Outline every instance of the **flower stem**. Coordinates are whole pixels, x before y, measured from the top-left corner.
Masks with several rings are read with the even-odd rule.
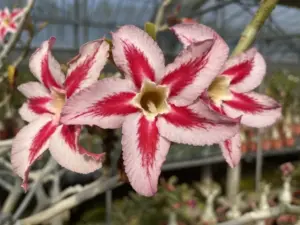
[[[275,7],[278,1],[279,0],[262,0],[260,7],[251,21],[247,26],[243,32],[237,45],[232,54],[232,56],[234,56],[248,49],[248,48],[253,42],[258,32]]]

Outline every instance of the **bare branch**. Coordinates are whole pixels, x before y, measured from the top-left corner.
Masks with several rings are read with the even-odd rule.
[[[60,195],[53,199],[52,204],[55,204],[68,196],[71,195],[78,193],[83,190],[83,187],[80,185],[74,185],[76,186],[72,186],[66,189],[60,193]]]
[[[39,179],[35,180],[35,182],[26,196],[16,211],[13,216],[13,220],[16,221],[21,215],[27,207],[35,193],[37,189],[41,185],[41,181],[42,181],[44,176],[50,172],[52,171],[52,170],[57,164],[51,157],[40,175]]]
[[[16,180],[15,178],[15,183],[4,203],[2,211],[2,213],[6,214],[10,214],[13,210],[22,193],[21,185],[21,181],[18,177]]]
[[[82,191],[76,194],[71,196],[66,199],[61,201],[49,208],[41,212],[23,219],[18,221],[20,225],[32,225],[39,224],[44,221],[46,221],[55,216],[65,211],[77,206],[86,201],[93,198],[98,195],[105,192],[106,190],[114,188],[122,184],[118,182],[119,178],[119,177],[115,176],[115,177],[105,180],[99,179],[90,184],[89,184],[84,187],[83,187]]]
[[[10,191],[12,189],[12,185],[8,183],[8,182],[3,179],[0,179],[0,186],[7,191]]]
[[[27,5],[24,9],[24,12],[17,29],[17,32],[12,35],[10,39],[6,45],[5,44],[2,51],[0,54],[0,71],[3,66],[6,59],[8,55],[15,46],[21,34],[22,30],[22,29],[31,10],[34,4],[35,0],[27,0]]]
[[[0,158],[0,165],[1,165],[7,169],[7,170],[12,171],[12,167],[10,163],[7,162],[4,158]]]
[[[165,10],[167,6],[171,4],[172,0],[161,0],[163,1],[159,7],[155,18],[155,25],[158,30],[162,29],[161,28],[164,17]]]
[[[281,206],[274,207],[267,210],[263,210],[255,211],[247,213],[240,217],[236,219],[220,223],[217,225],[238,225],[249,224],[249,223],[274,217],[277,217],[283,214],[295,214],[300,215],[300,206],[290,205],[279,205]]]
[[[261,5],[252,20],[247,26],[243,32],[239,41],[238,44],[234,50],[232,54],[233,56],[238,54],[248,49],[248,48],[253,42],[258,32],[263,25],[265,21],[269,16],[275,7],[278,1],[279,0],[263,0],[265,1],[261,1]]]

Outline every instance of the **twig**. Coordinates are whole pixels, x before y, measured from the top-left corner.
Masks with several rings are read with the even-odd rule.
[[[236,219],[220,223],[217,225],[238,225],[249,224],[249,223],[274,217],[277,217],[284,214],[295,214],[300,215],[300,206],[290,205],[281,205],[265,210],[255,211],[249,212],[240,217]]]
[[[8,103],[11,98],[11,96],[12,95],[9,94],[5,95],[3,99],[0,103],[0,108],[4,106]]]
[[[157,29],[160,30],[162,26],[162,24],[164,17],[164,13],[167,6],[171,4],[172,0],[161,0],[163,1],[159,7],[155,18],[155,22],[154,22]]]
[[[2,213],[6,214],[10,214],[14,208],[22,193],[21,185],[21,181],[18,177],[16,180],[15,178],[15,183],[4,203],[2,211]]]
[[[8,139],[6,140],[0,140],[0,147],[11,147],[13,139]]]
[[[50,172],[57,164],[51,157],[40,175],[39,179],[35,180],[35,182],[26,196],[16,211],[13,216],[13,221],[15,221],[19,218],[26,208],[30,202],[36,191],[38,187],[39,187],[44,176]]]
[[[69,187],[60,193],[60,195],[53,199],[52,204],[54,204],[60,201],[66,197],[70,195],[76,194],[77,193],[83,190],[83,187],[80,185],[77,185]]]
[[[12,171],[12,168],[11,164],[7,162],[4,158],[0,158],[0,165],[4,166],[4,167],[10,171]]]
[[[33,211],[33,213],[37,213],[44,209],[49,205],[50,201],[42,185],[39,186],[41,187],[37,189],[35,194],[36,196],[36,200],[37,202],[35,207]]]
[[[246,50],[247,50],[254,40],[256,35],[272,11],[275,7],[278,0],[263,0],[261,4],[253,19],[252,20],[247,26],[243,32],[241,37],[237,45],[232,54],[232,56],[233,56],[237,55]],[[237,194],[239,183],[239,179],[238,182],[229,186],[235,188],[235,194],[230,187],[227,189],[230,191],[230,195],[233,196]],[[239,169],[237,168],[228,168],[228,177],[233,176],[234,172],[237,175]],[[227,182],[231,182],[230,180]],[[238,167],[240,166],[239,164]]]
[[[61,201],[49,208],[41,212],[23,219],[18,221],[20,225],[33,225],[43,223],[41,222],[46,221],[53,217],[82,203],[100,194],[105,192],[106,190],[114,188],[122,184],[118,182],[119,178],[119,177],[116,176],[107,180],[106,181],[101,179],[94,181],[94,182],[83,187],[82,191],[76,194],[71,196],[66,199]]]
[[[8,183],[8,182],[3,179],[0,179],[0,186],[6,190],[6,191],[10,191],[12,189],[12,185]]]
[[[27,0],[27,5],[24,9],[23,16],[21,19],[17,29],[17,32],[13,34],[8,42],[3,48],[2,52],[0,54],[0,70],[1,70],[4,64],[4,62],[8,56],[8,55],[15,46],[21,34],[22,30],[22,29],[31,10],[34,4],[35,0]]]
[[[237,45],[232,54],[233,56],[238,54],[246,50],[253,42],[258,32],[263,25],[265,21],[269,16],[275,7],[278,1],[279,0],[263,0],[260,7],[259,8],[252,20],[247,26],[243,32],[239,41]]]

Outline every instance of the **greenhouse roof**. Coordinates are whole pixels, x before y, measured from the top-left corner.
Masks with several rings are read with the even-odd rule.
[[[38,0],[36,3],[32,16],[34,20],[40,22],[46,21],[50,24],[34,38],[33,47],[38,46],[43,40],[47,39],[51,36],[57,36],[56,50],[73,51],[78,48],[81,44],[91,40],[99,38],[104,35],[109,36],[110,31],[123,24],[133,24],[142,27],[145,22],[153,19],[161,0],[46,0]],[[180,3],[181,5],[181,16],[195,18],[200,22],[216,29],[226,40],[230,46],[234,46],[237,42],[245,26],[249,23],[259,4],[259,1],[243,0],[173,0],[175,6]],[[257,39],[256,45],[267,58],[272,61],[278,61],[291,64],[299,64],[300,58],[300,9],[282,5],[278,5],[262,29]],[[2,0],[0,3],[0,8],[7,6],[21,6],[25,4],[26,0]],[[291,0],[285,2],[291,4]],[[174,50],[170,48],[170,53]]]

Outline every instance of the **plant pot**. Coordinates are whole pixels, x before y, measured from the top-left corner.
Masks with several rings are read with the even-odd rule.
[[[269,151],[272,147],[272,141],[269,139],[265,139],[267,140],[263,140],[263,142],[262,147],[264,151]]]
[[[295,140],[292,136],[291,138],[286,138],[285,141],[285,146],[290,147],[294,146],[295,144]]]
[[[250,148],[252,152],[256,152],[257,150],[257,143],[255,142],[251,142],[250,147]]]
[[[277,139],[279,140],[273,140],[272,143],[272,148],[276,150],[280,150],[283,146],[283,143],[281,139]]]
[[[246,153],[248,150],[248,145],[246,143],[242,143],[241,145],[241,149],[242,153]]]

